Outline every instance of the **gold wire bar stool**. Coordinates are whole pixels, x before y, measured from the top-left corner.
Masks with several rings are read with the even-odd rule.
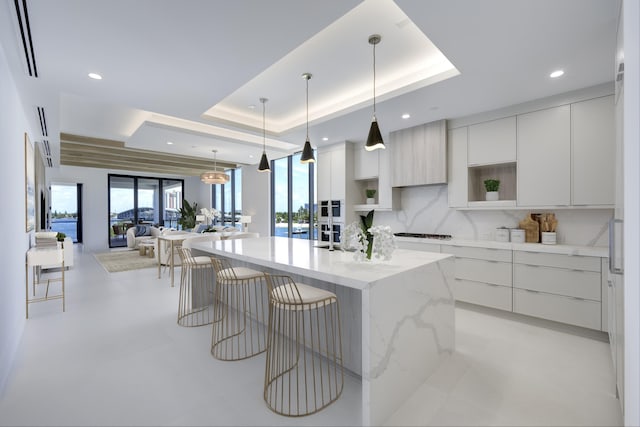
[[[344,382],[339,306],[337,296],[329,291],[294,282],[290,277],[281,275],[266,275],[269,293],[269,319],[264,391],[264,399],[269,408],[278,414],[295,417],[309,415],[319,411],[337,400],[342,393]]]
[[[214,302],[213,306],[214,314],[212,333],[211,353],[216,359],[230,361],[245,359],[266,351],[266,335],[268,304],[264,273],[244,267],[233,267],[227,259],[211,257],[216,275],[216,282]]]
[[[181,276],[178,309],[177,323],[181,326],[190,327],[196,327],[211,324],[213,320],[213,312],[212,306],[215,275],[212,262],[209,256],[193,256],[190,249],[185,247],[177,247],[178,253],[181,260]]]

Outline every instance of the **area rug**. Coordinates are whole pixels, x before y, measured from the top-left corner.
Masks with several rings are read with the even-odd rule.
[[[156,258],[150,258],[146,256],[140,256],[137,250],[131,250],[127,251],[119,251],[93,254],[107,272],[120,272],[146,268],[157,267],[157,262]]]

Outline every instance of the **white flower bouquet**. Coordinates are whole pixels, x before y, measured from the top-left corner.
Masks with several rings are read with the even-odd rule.
[[[385,260],[389,260],[396,246],[394,236],[389,226],[372,226],[374,210],[372,210],[365,216],[361,216],[361,223],[354,222],[346,226],[341,236],[341,245],[343,249],[354,250],[354,260],[360,262],[366,259],[370,260],[373,254],[377,258],[381,258]]]

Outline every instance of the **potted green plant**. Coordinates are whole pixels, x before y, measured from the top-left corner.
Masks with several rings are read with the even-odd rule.
[[[377,191],[378,190],[372,189],[366,189],[366,203],[369,204],[375,204],[375,195]]]
[[[182,206],[179,211],[180,213],[180,217],[177,221],[183,230],[188,230],[194,228],[196,223],[197,203],[194,202],[192,206],[186,199],[183,199]]]
[[[65,238],[66,238],[66,234],[61,232],[57,232],[56,236],[56,240],[59,242],[64,242]]]
[[[499,190],[500,180],[494,179],[488,179],[484,181],[484,185],[486,190],[486,194],[485,201],[495,201],[499,200]]]

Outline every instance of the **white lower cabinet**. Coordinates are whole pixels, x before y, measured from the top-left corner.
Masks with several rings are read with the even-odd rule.
[[[512,254],[510,250],[505,250],[445,245],[441,245],[441,252],[455,255],[455,271],[454,296],[456,300],[511,311],[512,307],[512,265],[511,260]]]
[[[454,295],[456,300],[467,302],[507,311],[512,311],[512,288],[509,286],[504,286],[467,280],[456,278],[454,282]]]
[[[601,324],[601,307],[599,302],[540,292],[520,289],[514,289],[513,302],[513,312],[583,327],[593,329],[600,330]]]
[[[599,330],[602,326],[602,286],[601,257],[570,256],[554,254],[514,251],[513,260],[513,284],[514,288],[513,301],[513,312]]]
[[[615,290],[608,282],[607,257],[570,255],[510,249],[500,249],[447,244],[399,241],[399,248],[451,254],[455,256],[455,278],[453,286],[455,300],[592,329],[606,331],[616,324],[610,317],[616,314],[607,309],[607,301]]]

